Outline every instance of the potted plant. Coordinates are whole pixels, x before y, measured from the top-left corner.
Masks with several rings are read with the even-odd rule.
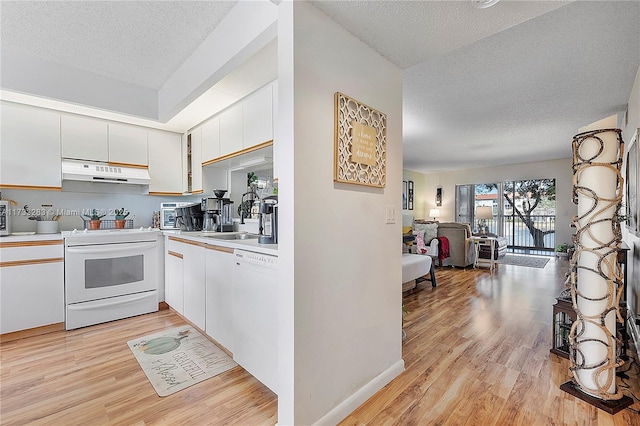
[[[103,217],[107,215],[105,214],[100,215],[97,210],[98,209],[93,209],[91,213],[91,215],[82,215],[89,220],[89,229],[94,230],[100,229],[102,216]]]
[[[565,243],[562,243],[557,246],[555,250],[556,254],[556,256],[560,258],[561,257],[567,258],[568,256],[569,245]]]
[[[115,212],[115,227],[118,229],[124,229],[125,227],[126,221],[126,217],[131,213],[129,212],[125,212],[125,208],[120,208],[122,209],[116,209]]]

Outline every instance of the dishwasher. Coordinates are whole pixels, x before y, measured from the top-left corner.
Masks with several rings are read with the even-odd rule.
[[[236,249],[234,253],[233,322],[234,337],[233,348],[233,359],[251,374],[277,394],[278,372],[278,257],[244,250]]]

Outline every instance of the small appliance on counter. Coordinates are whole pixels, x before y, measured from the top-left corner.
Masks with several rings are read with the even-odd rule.
[[[265,244],[278,244],[278,238],[277,236],[278,232],[278,197],[275,195],[266,197],[260,201],[260,205],[259,209],[260,213],[260,222],[259,226],[260,234],[258,238],[258,243]]]
[[[10,201],[4,200],[0,200],[0,236],[5,236],[10,235],[11,231],[9,212]]]
[[[203,213],[201,209],[201,203],[193,203],[182,207],[178,207],[175,209],[176,213],[175,222],[179,229],[185,231],[202,231],[203,227]]]
[[[224,198],[224,194],[228,191],[224,190],[214,190],[214,195],[217,197],[202,197],[201,209],[204,213],[204,220],[203,231],[208,232],[233,232],[232,212],[233,202],[228,198]]]
[[[193,203],[185,202],[163,202],[160,206],[160,219],[159,228],[165,230],[180,229],[179,224],[176,224],[176,208],[183,207]]]

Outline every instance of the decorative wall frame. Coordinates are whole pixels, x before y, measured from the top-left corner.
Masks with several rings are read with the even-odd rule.
[[[441,206],[442,204],[442,187],[438,187],[436,190],[436,196],[435,198],[436,206]]]
[[[407,181],[403,181],[402,194],[402,208],[403,210],[407,210],[408,206],[408,183]]]
[[[335,144],[334,167],[334,181],[382,188],[386,187],[386,151],[387,119],[386,114],[357,101],[337,91],[335,97]]]
[[[413,207],[414,197],[414,182],[412,181],[408,181],[408,210],[413,210],[414,206]]]

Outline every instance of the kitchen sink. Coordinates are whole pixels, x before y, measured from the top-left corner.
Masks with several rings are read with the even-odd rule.
[[[257,239],[259,235],[257,234],[253,234],[245,232],[203,232],[202,235],[203,236],[210,238],[224,240],[238,240],[253,239]]]

